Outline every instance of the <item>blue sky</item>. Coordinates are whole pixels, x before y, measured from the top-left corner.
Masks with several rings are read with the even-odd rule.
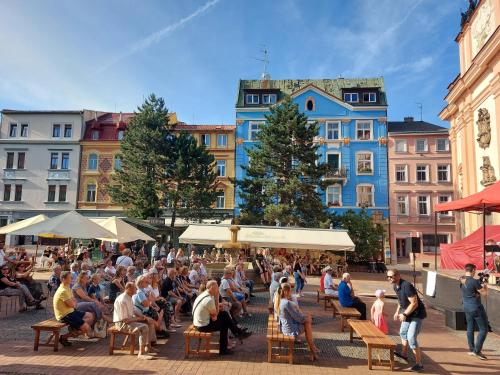
[[[263,69],[263,63],[254,59],[261,56],[260,46],[265,44],[269,52],[271,78],[320,78],[384,76],[389,103],[389,119],[398,120],[408,115],[420,118],[417,103],[423,103],[423,120],[442,124],[437,115],[443,107],[447,86],[458,73],[458,47],[454,40],[459,30],[460,11],[467,8],[467,0],[274,0],[182,0],[137,1],[125,0],[45,1],[31,0],[17,1],[0,0],[1,17],[0,28],[0,107],[19,109],[94,109],[108,111],[133,111],[142,101],[144,95],[153,92],[165,98],[168,108],[177,113],[180,120],[189,123],[234,123],[236,95],[238,79],[258,79]]]

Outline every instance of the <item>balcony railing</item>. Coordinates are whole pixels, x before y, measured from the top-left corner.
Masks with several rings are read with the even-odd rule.
[[[333,180],[342,181],[346,181],[347,179],[348,173],[347,169],[342,167],[343,168],[332,168],[328,171],[327,171],[323,177],[324,180],[328,180],[332,181]]]
[[[57,170],[53,169],[55,170],[48,170],[48,180],[69,180],[70,178],[70,171],[68,170]]]
[[[3,179],[8,180],[26,180],[26,170],[22,169],[4,169]]]

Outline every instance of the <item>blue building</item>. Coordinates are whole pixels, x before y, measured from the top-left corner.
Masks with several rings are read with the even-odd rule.
[[[389,209],[388,198],[387,129],[387,104],[383,78],[357,79],[346,79],[340,78],[317,80],[240,80],[236,108],[236,179],[241,180],[246,172],[241,168],[249,163],[246,149],[254,146],[259,124],[265,122],[265,115],[270,113],[270,107],[289,95],[303,113],[312,121],[317,121],[319,125],[319,132],[316,138],[319,148],[320,161],[328,163],[330,170],[324,177],[329,186],[320,192],[323,201],[328,210],[341,214],[349,209],[360,210],[364,206],[370,214],[376,213],[379,218],[387,218]],[[235,194],[235,212],[238,216],[241,200],[238,189]]]

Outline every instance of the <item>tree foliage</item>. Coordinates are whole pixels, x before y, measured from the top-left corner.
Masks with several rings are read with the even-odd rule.
[[[318,162],[317,145],[313,142],[318,130],[318,123],[308,123],[307,117],[299,111],[298,106],[288,96],[283,102],[271,109],[271,113],[266,116],[266,123],[260,126],[255,147],[247,150],[250,160],[249,165],[245,167],[246,175],[242,180],[237,182],[243,201],[242,210],[242,222],[261,223],[311,227],[317,227],[325,218],[324,208],[316,187],[322,186],[321,178],[326,172],[328,167],[324,164]]]

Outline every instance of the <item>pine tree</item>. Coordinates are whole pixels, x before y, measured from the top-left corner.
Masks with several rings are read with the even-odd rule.
[[[318,158],[317,152],[318,146],[313,143],[318,131],[318,123],[308,123],[307,117],[299,111],[298,105],[293,103],[290,97],[286,97],[283,102],[271,109],[271,113],[266,116],[266,124],[261,125],[257,136],[258,144],[252,149],[247,150],[251,162],[247,170],[247,176],[237,183],[244,201],[242,207],[243,219],[262,218],[268,224],[278,223],[282,225],[317,227],[325,218],[325,211],[317,190],[322,184],[321,178],[326,172],[328,167],[324,164],[317,162]]]
[[[160,207],[164,169],[171,144],[168,140],[172,135],[169,128],[168,119],[168,112],[163,99],[151,94],[138,109],[135,115],[128,124],[124,137],[120,144],[120,155],[122,166],[121,170],[117,171],[111,186],[107,190],[113,201],[122,205],[127,209],[130,216],[144,219],[151,216],[156,217],[161,211]]]

